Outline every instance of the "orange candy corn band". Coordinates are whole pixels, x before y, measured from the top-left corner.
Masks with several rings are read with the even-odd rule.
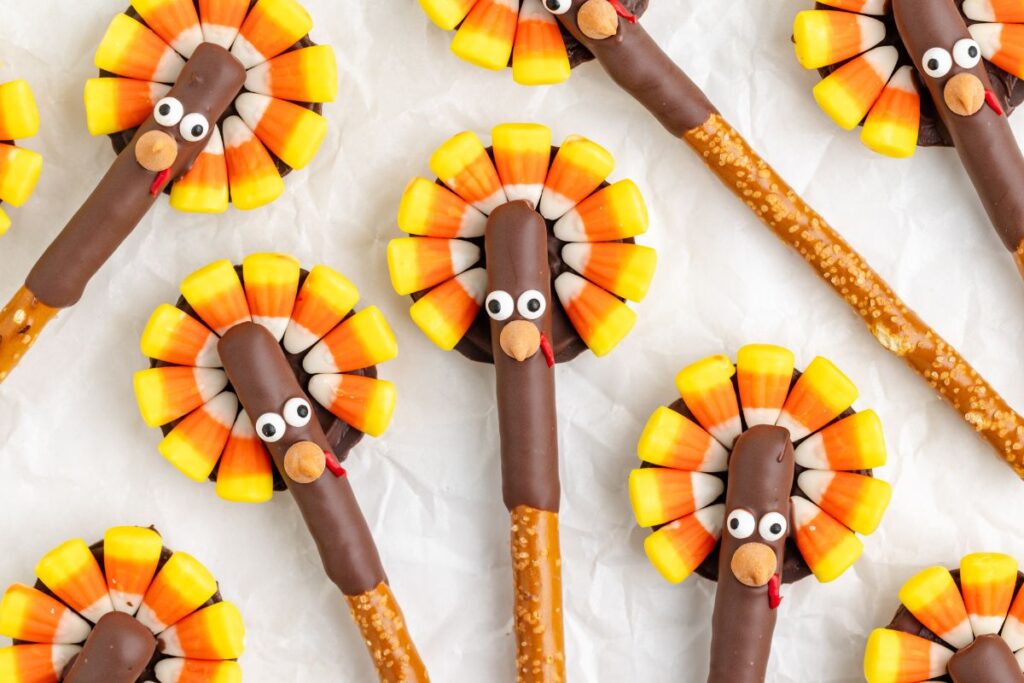
[[[388,585],[382,582],[371,591],[358,595],[346,597],[351,615],[362,635],[382,683],[425,683],[429,678],[409,634],[402,611]]]
[[[0,383],[4,380],[35,341],[42,329],[54,318],[59,310],[45,305],[40,301],[25,287],[21,287],[7,306],[0,310]]]

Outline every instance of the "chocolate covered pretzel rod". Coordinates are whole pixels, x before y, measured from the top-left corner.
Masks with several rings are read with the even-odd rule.
[[[820,215],[807,205],[719,114],[703,93],[659,47],[640,25],[621,18],[612,24],[614,31],[597,29],[587,17],[584,7],[609,0],[574,0],[566,12],[558,17],[566,28],[592,51],[612,78],[643,105],[673,134],[687,142],[709,167],[781,240],[797,251],[867,324],[871,332],[884,347],[902,358],[963,416],[966,420],[1020,476],[1024,477],[1024,421],[966,360],[902,302],[888,286]]]
[[[328,578],[344,593],[355,622],[360,629],[381,681],[392,683],[429,681],[423,664],[407,630],[402,612],[390,589],[376,547],[343,468],[333,454],[318,419],[313,419],[312,407],[276,339],[262,325],[246,321],[229,329],[218,342],[218,350],[228,377],[242,405],[261,436],[293,496],[316,543]]]

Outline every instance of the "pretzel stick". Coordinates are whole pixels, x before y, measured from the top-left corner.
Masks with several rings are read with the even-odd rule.
[[[557,513],[540,510],[523,505],[511,510],[511,543],[515,593],[515,624],[518,680],[524,682],[553,682],[565,680],[564,661],[561,566],[558,533],[559,526]]]
[[[352,617],[361,632],[377,670],[380,681],[384,683],[409,683],[428,680],[427,673],[408,632],[402,612],[389,586],[382,582],[374,589],[355,596],[346,596]]]
[[[16,293],[12,299],[0,312],[0,382],[2,382],[36,340],[44,327],[54,318],[59,310],[50,307],[38,300],[24,285]]]
[[[955,349],[915,314],[819,214],[806,204],[721,116],[694,83],[660,49],[639,24],[620,21],[615,36],[598,40],[587,37],[575,21],[583,2],[575,0],[572,9],[558,20],[592,52],[613,78],[651,112],[671,132],[689,144],[717,176],[784,242],[794,249],[861,317],[877,340],[888,350],[901,357],[924,378],[995,450],[1019,475],[1024,478],[1024,421]],[[1024,275],[1024,246],[1015,255]]]

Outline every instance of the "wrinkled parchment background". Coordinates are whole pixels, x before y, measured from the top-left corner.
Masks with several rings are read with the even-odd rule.
[[[262,250],[288,250],[307,264],[326,262],[346,273],[388,316],[400,339],[401,357],[380,369],[400,390],[399,409],[385,438],[364,440],[347,465],[415,636],[436,681],[513,681],[507,522],[500,495],[492,371],[434,348],[406,316],[408,303],[390,290],[384,256],[403,186],[415,174],[426,174],[430,151],[450,135],[468,127],[485,134],[505,120],[537,120],[553,127],[556,139],[578,132],[607,145],[618,161],[615,178],[633,177],[647,194],[653,228],[643,241],[658,248],[662,263],[633,335],[607,360],[586,356],[558,370],[568,653],[572,681],[704,681],[714,586],[698,578],[670,587],[648,566],[624,488],[640,429],[653,408],[674,398],[674,372],[699,357],[759,340],[793,347],[802,366],[819,353],[834,359],[862,389],[858,407],[875,407],[887,427],[892,463],[878,473],[896,484],[893,504],[880,532],[868,539],[864,559],[833,585],[805,582],[786,589],[768,680],[779,682],[857,681],[867,630],[888,620],[901,582],[926,563],[955,563],[967,551],[993,548],[1023,556],[1024,486],[917,377],[877,346],[844,304],[724,190],[681,143],[675,143],[593,65],[580,68],[564,87],[529,90],[458,61],[413,0],[340,3],[306,0],[317,22],[312,37],[336,46],[342,72],[342,100],[325,108],[333,127],[312,167],[288,178],[285,198],[262,210],[206,218],[175,213],[162,200],[93,283],[84,302],[56,322],[0,392],[0,584],[30,580],[36,559],[67,537],[97,538],[112,524],[157,524],[171,547],[191,551],[211,568],[247,618],[246,679],[255,682],[371,681],[372,669],[340,598],[325,578],[293,502],[285,495],[257,508],[229,504],[175,472],[156,452],[158,433],[141,423],[131,388],[131,374],[144,366],[137,339],[152,308],[173,298],[183,276],[212,260]],[[809,93],[818,76],[797,66],[789,42],[792,16],[809,1],[656,1],[644,23],[729,118],[810,202],[830,219],[924,318],[957,346],[1017,407],[1024,408],[1024,369],[1015,350],[1024,336],[1024,287],[990,227],[953,152],[923,149],[909,162],[876,157],[819,112]],[[87,135],[81,93],[97,42],[122,0],[2,0],[0,80],[29,78],[41,105],[43,131],[26,144],[46,155],[41,186],[0,244],[0,295],[13,294],[32,262],[79,205],[113,156],[108,141]]]

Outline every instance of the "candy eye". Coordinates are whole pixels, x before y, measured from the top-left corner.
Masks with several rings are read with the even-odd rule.
[[[166,97],[158,101],[154,109],[154,117],[157,123],[162,126],[172,126],[177,124],[182,118],[184,111],[182,103],[174,97]]]
[[[787,532],[788,524],[787,519],[781,514],[777,512],[770,512],[762,517],[759,524],[759,532],[762,538],[770,542],[776,541],[783,537]]]
[[[529,290],[520,295],[518,300],[517,307],[520,314],[525,318],[530,320],[534,320],[542,316],[546,309],[546,300],[543,294],[536,290]]]
[[[185,140],[193,142],[201,140],[205,137],[209,129],[209,123],[204,115],[197,113],[192,113],[187,115],[181,120],[180,133]]]
[[[503,321],[511,317],[514,311],[514,303],[511,296],[507,292],[499,290],[488,294],[485,304],[487,312],[491,319],[498,321]]]
[[[953,51],[953,58],[957,65],[963,68],[972,68],[978,64],[981,58],[980,48],[977,42],[972,39],[966,38],[958,41],[954,44]]]
[[[935,47],[925,51],[922,60],[922,67],[926,74],[934,78],[939,78],[945,76],[950,70],[952,66],[952,59],[949,53],[943,48]]]
[[[753,515],[747,510],[738,509],[733,511],[728,517],[726,525],[731,536],[738,539],[744,539],[750,537],[754,532],[756,524]]]
[[[255,425],[256,432],[262,441],[269,443],[273,443],[279,441],[284,435],[286,428],[285,421],[281,416],[274,413],[265,413],[258,418]]]
[[[572,0],[544,0],[544,7],[552,14],[558,15],[565,14],[572,6]]]
[[[302,427],[308,424],[311,418],[312,412],[309,404],[304,398],[296,397],[287,401],[284,407],[283,416],[288,425],[295,427]]]

